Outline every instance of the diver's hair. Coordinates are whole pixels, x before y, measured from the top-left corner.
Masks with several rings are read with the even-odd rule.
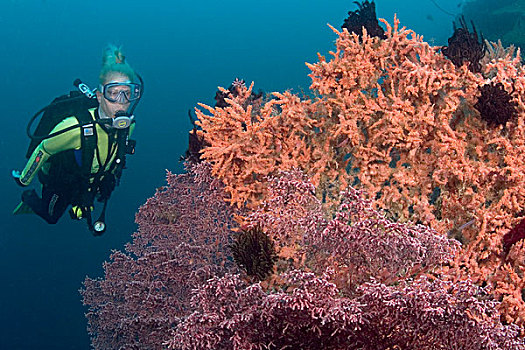
[[[115,45],[109,44],[104,51],[102,63],[102,67],[100,72],[99,79],[101,85],[107,82],[110,76],[115,73],[124,75],[128,77],[132,82],[137,82],[137,76],[135,72],[132,67],[128,64],[124,55],[122,51],[121,47],[116,47]]]

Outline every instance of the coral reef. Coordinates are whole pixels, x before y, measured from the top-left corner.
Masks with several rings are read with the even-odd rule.
[[[525,73],[520,62],[519,52],[501,52],[498,59],[480,61],[481,73],[472,73],[466,64],[457,67],[434,47],[430,46],[411,30],[400,28],[396,18],[393,26],[382,20],[386,27],[385,39],[369,36],[365,28],[360,36],[337,30],[336,49],[329,60],[320,55],[318,63],[310,64],[313,91],[318,96],[303,99],[288,92],[274,94],[274,98],[257,107],[245,103],[253,84],[238,96],[228,100],[229,107],[214,108],[203,105],[197,110],[199,133],[210,145],[202,150],[202,157],[212,163],[212,173],[223,181],[231,203],[241,207],[254,208],[266,199],[268,191],[266,179],[282,170],[301,169],[311,178],[318,195],[327,206],[337,202],[339,193],[350,185],[363,189],[370,195],[376,208],[384,208],[392,218],[427,225],[443,235],[448,234],[464,243],[462,253],[444,273],[454,280],[461,280],[469,276],[479,285],[491,285],[496,297],[504,301],[501,308],[509,322],[525,325],[525,305],[520,293],[525,287],[520,256],[522,245],[515,244],[506,258],[502,258],[502,237],[524,217],[525,197]],[[484,119],[476,108],[483,99],[480,86],[500,86],[508,111],[514,111],[512,117],[495,124]]]
[[[272,99],[253,98],[253,82],[248,88],[239,80],[228,89],[221,89],[220,106],[199,105],[193,135],[199,139],[185,175],[168,175],[168,184],[142,207],[136,218],[140,228],[124,252],[114,252],[105,268],[105,279],[86,279],[82,293],[95,349],[141,348],[200,349],[427,349],[448,348],[471,349],[525,349],[522,336],[525,325],[524,279],[525,157],[525,75],[518,51],[493,49],[491,56],[479,61],[479,72],[473,72],[466,61],[457,66],[413,31],[401,27],[395,17],[393,26],[381,19],[386,28],[383,39],[369,34],[365,26],[359,34],[332,28],[338,37],[330,59],[320,55],[318,63],[308,64],[314,96],[300,97],[288,92],[274,93]]]
[[[422,274],[436,266],[453,258],[458,247],[458,242],[447,238],[422,225],[410,225],[393,221],[372,207],[372,203],[364,198],[364,193],[350,187],[340,195],[340,200],[335,210],[324,209],[321,201],[315,195],[315,187],[299,170],[288,171],[268,180],[269,187],[267,199],[261,206],[248,215],[246,220],[250,225],[260,227],[277,243],[277,254],[281,262],[277,268],[278,272],[306,267],[320,275],[328,269],[333,270],[332,279],[337,285],[341,293],[350,295],[355,287],[373,279],[379,282],[391,284],[400,279]]]
[[[139,230],[125,253],[115,253],[105,267],[105,279],[97,280],[86,279],[83,301],[91,307],[88,316],[95,349],[145,348],[152,349],[319,349],[434,349],[437,342],[444,348],[479,349],[525,349],[516,326],[502,325],[495,304],[483,290],[467,280],[454,283],[429,274],[454,257],[458,243],[438,235],[429,228],[393,222],[371,207],[358,191],[350,189],[334,213],[324,212],[310,182],[300,171],[284,172],[270,180],[269,191],[273,195],[254,212],[247,216],[250,223],[265,221],[267,231],[293,233],[296,248],[305,258],[281,266],[265,281],[256,284],[242,277],[225,259],[224,243],[237,234],[231,231],[229,207],[210,209],[203,207],[201,197],[212,205],[220,205],[220,186],[213,186],[205,163],[201,163],[187,175],[168,175],[169,184],[145,204],[138,216]],[[369,246],[357,255],[367,261],[362,268],[344,269],[344,263],[356,263],[350,251],[365,242]],[[386,246],[402,257],[384,269]],[[218,211],[220,221],[211,220],[210,211]],[[357,235],[363,238],[354,243],[349,242]],[[358,277],[350,280],[342,277],[350,275]],[[281,220],[283,213],[290,220]]]
[[[477,288],[467,281],[455,284],[421,278],[410,284],[402,283],[398,286],[388,286],[375,282],[365,284],[359,288],[360,296],[353,299],[339,297],[337,288],[327,280],[327,276],[318,277],[311,273],[293,271],[283,276],[283,283],[294,288],[281,288],[270,293],[265,292],[258,284],[248,286],[234,274],[214,279],[198,291],[193,302],[196,311],[186,318],[167,345],[169,349],[234,349],[238,350],[277,349],[331,350],[342,349],[369,350],[386,349],[517,349],[525,348],[516,335],[516,328],[502,326],[493,307],[482,299]]]

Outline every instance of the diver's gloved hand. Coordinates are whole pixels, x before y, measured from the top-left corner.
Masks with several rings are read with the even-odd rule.
[[[99,196],[98,200],[101,202],[105,200],[109,199],[111,194],[115,188],[116,184],[116,180],[114,175],[112,174],[106,174],[102,179],[99,184]]]
[[[12,170],[12,176],[15,181],[18,185],[22,187],[26,187],[27,185],[22,183],[20,180],[21,174],[21,172],[17,170]]]
[[[84,216],[84,210],[79,206],[74,206],[70,209],[69,213],[72,219],[77,220],[81,220]],[[94,208],[92,206],[89,209],[91,212]]]

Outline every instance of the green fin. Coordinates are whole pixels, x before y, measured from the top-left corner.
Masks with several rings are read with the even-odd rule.
[[[33,214],[34,212],[28,205],[21,201],[13,211],[13,215],[28,214]]]

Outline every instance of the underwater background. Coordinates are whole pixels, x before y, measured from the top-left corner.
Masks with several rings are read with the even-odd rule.
[[[191,124],[187,114],[199,101],[213,106],[217,85],[228,87],[236,77],[255,82],[255,91],[307,90],[310,82],[305,62],[317,62],[317,51],[325,55],[334,48],[335,35],[326,23],[339,29],[349,11],[358,7],[350,0],[269,0],[262,2],[232,1],[200,1],[196,2],[150,1],[3,0],[0,4],[1,67],[0,86],[2,106],[0,148],[0,282],[0,349],[90,349],[85,312],[78,290],[86,275],[93,277],[102,276],[102,265],[113,249],[122,250],[136,228],[134,216],[140,205],[165,183],[165,169],[178,173],[183,171],[180,157],[186,150]],[[85,222],[72,222],[66,213],[57,225],[49,225],[34,215],[12,216],[11,212],[18,203],[22,191],[11,178],[11,169],[23,169],[28,141],[25,129],[30,117],[54,98],[71,90],[73,79],[80,78],[91,86],[96,86],[103,48],[109,43],[122,45],[129,62],[145,79],[145,95],[136,110],[137,126],[134,136],[137,141],[136,155],[128,157],[128,167],[109,203],[107,213],[108,230],[102,237],[94,237],[87,231]],[[414,30],[433,45],[444,45],[452,32],[452,21],[462,10],[463,0],[386,1],[376,0],[377,15],[392,23],[395,12],[403,25]],[[512,6],[513,1],[502,1],[505,5]]]

